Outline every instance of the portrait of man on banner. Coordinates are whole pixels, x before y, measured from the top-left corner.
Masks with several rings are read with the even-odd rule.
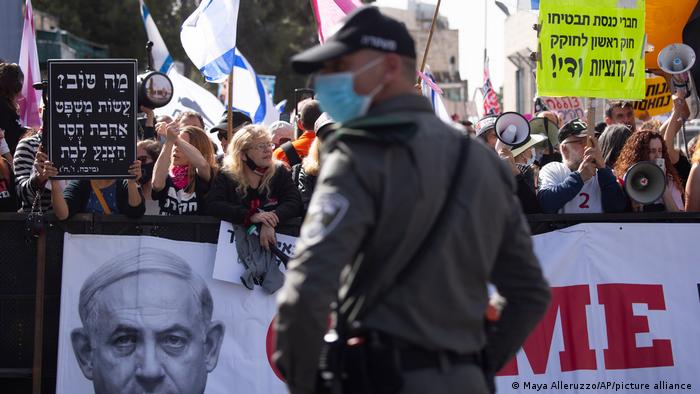
[[[143,247],[115,257],[101,266],[82,284],[78,306],[82,327],[72,329],[71,340],[76,359],[85,378],[92,380],[96,394],[118,393],[159,392],[200,394],[204,392],[208,374],[216,368],[225,328],[223,323],[212,320],[214,304],[209,288],[202,278],[181,258],[163,250]]]

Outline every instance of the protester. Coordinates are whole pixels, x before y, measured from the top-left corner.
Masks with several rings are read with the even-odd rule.
[[[269,130],[272,136],[272,141],[276,148],[285,143],[293,140],[294,134],[294,128],[289,122],[283,121],[276,121],[269,126]]]
[[[599,144],[606,166],[614,170],[615,165],[620,153],[626,142],[632,133],[629,128],[629,127],[623,124],[611,124],[606,127],[599,139]],[[617,177],[622,174],[616,174]]]
[[[205,196],[209,189],[217,169],[215,157],[209,138],[203,130],[195,126],[186,126],[178,131],[178,124],[173,122],[165,127],[161,127],[158,131],[160,135],[165,134],[165,143],[155,163],[152,181],[152,198],[158,201],[161,215],[202,215],[206,213],[205,202]]]
[[[558,152],[557,147],[552,144],[551,139],[555,138],[555,134],[550,137],[548,131],[552,124],[557,130],[560,128],[559,118],[554,112],[548,111],[541,111],[535,117],[545,119],[544,131],[548,138],[546,144],[541,145],[541,154],[539,154],[536,160],[540,168],[551,162],[561,162],[562,160],[561,154]]]
[[[270,134],[264,126],[256,125],[247,125],[237,132],[230,143],[223,169],[216,178],[207,197],[207,208],[210,215],[240,226],[248,227],[252,224],[259,225],[260,243],[265,249],[276,243],[275,228],[289,220],[300,216],[302,207],[300,196],[289,171],[285,166],[272,158],[273,145]]]
[[[312,143],[310,147],[308,156],[304,158],[300,164],[295,165],[292,169],[292,177],[296,186],[299,190],[303,207],[303,211],[302,216],[305,216],[310,201],[313,193],[318,175],[320,171],[319,153],[320,149],[320,141],[317,137]]]
[[[152,199],[152,178],[155,162],[159,156],[162,148],[160,143],[152,139],[146,139],[137,142],[137,158],[141,163],[142,175],[139,181],[145,200],[146,215],[158,215],[160,212],[158,201]]]
[[[221,168],[224,155],[226,155],[229,144],[228,135],[228,111],[225,111],[221,119],[218,124],[209,130],[210,133],[217,133],[217,137],[221,144],[223,153],[217,157],[217,163]],[[252,123],[251,117],[239,111],[233,110],[231,115],[232,119],[232,135],[233,135],[244,126]]]
[[[530,135],[527,141],[522,145],[514,149],[512,149],[499,141],[496,145],[496,150],[499,156],[507,165],[515,177],[517,188],[517,194],[524,213],[527,214],[542,213],[536,194],[537,186],[537,174],[540,170],[534,163],[535,156],[533,152],[534,146],[546,140],[546,137],[542,135]]]
[[[498,116],[492,115],[487,115],[479,120],[475,126],[476,136],[493,149],[495,149],[498,139],[495,132],[495,122]]]
[[[51,210],[51,192],[44,187],[50,185],[43,169],[45,161],[48,161],[48,156],[44,153],[39,151],[42,136],[39,131],[29,130],[19,142],[13,158],[13,164],[16,180],[16,188],[17,194],[21,201],[21,211],[26,212],[31,212],[36,198],[39,195],[36,208],[45,211]]]
[[[623,212],[626,206],[626,198],[611,169],[606,167],[605,162],[596,140],[591,141],[592,146],[587,147],[587,126],[579,119],[574,119],[563,126],[559,131],[558,136],[563,162],[552,162],[543,167],[539,174],[540,182],[540,187],[537,195],[544,213],[586,213]]]
[[[70,181],[64,190],[59,180],[51,180],[51,199],[55,215],[60,220],[64,220],[78,213],[94,213],[106,215],[115,214],[122,214],[131,218],[141,218],[145,212],[145,205],[143,195],[138,182],[141,177],[141,163],[137,159],[129,168],[128,172],[133,178],[123,180],[111,179],[90,180],[86,179]],[[58,171],[50,161],[45,161],[43,168],[43,177],[47,178],[58,175]]]
[[[192,111],[186,111],[179,113],[175,120],[178,124],[179,128],[182,129],[188,126],[195,126],[203,129],[205,128],[204,121],[202,117],[199,113]]]
[[[621,123],[626,125],[630,128],[631,132],[636,132],[636,121],[634,111],[633,103],[628,101],[623,101],[613,100],[608,102],[608,105],[605,114],[605,123],[609,125],[617,123]]]
[[[154,139],[156,135],[155,130],[155,116],[153,110],[144,106],[140,106],[139,111],[146,114],[146,118],[145,120],[144,127],[139,129],[140,139]]]
[[[14,162],[13,161],[13,155],[5,138],[5,134],[4,130],[0,129],[0,157],[1,157],[5,159],[10,163]]]
[[[700,138],[698,138],[693,146],[692,161],[692,168],[686,186],[685,193],[686,191],[685,208],[685,212],[696,212],[700,211],[700,151],[697,146],[700,145]]]
[[[699,139],[697,134],[696,136],[690,139],[687,143],[687,156],[691,158],[693,158],[697,147],[698,141],[700,141],[700,137]]]
[[[475,136],[476,134],[476,130],[474,127],[474,123],[468,120],[464,120],[459,122],[462,126],[464,126],[469,136]]]
[[[18,65],[13,63],[0,63],[0,127],[4,132],[4,138],[8,146],[11,153],[14,153],[21,137],[25,131],[20,122],[17,100],[21,93],[23,84],[24,74]]]
[[[632,211],[651,212],[666,211],[671,212],[684,211],[683,192],[683,188],[681,185],[681,181],[675,168],[672,164],[664,141],[661,135],[651,130],[642,130],[632,134],[624,146],[616,163],[615,172],[618,177],[623,178],[625,173],[635,164],[644,161],[654,161],[662,157],[664,162],[664,168],[667,179],[666,186],[663,196],[652,204],[642,205],[630,200]]]
[[[301,163],[302,159],[308,155],[309,148],[315,137],[314,126],[316,121],[320,116],[322,112],[318,101],[314,100],[308,100],[303,103],[300,112],[298,126],[303,130],[303,134],[296,140],[283,144],[275,150],[273,156],[276,160],[281,161],[288,165],[290,168],[295,165]]]
[[[681,129],[683,125],[690,115],[690,111],[682,92],[673,96],[673,109],[670,116],[658,130],[663,136],[664,141],[667,148],[669,157],[671,162],[679,176],[681,183],[684,187],[691,170],[691,165],[688,159],[681,150],[675,148],[674,144],[676,136]],[[693,156],[689,152],[689,157]]]
[[[0,212],[17,212],[20,206],[15,189],[15,179],[11,163],[5,157],[0,157]]]

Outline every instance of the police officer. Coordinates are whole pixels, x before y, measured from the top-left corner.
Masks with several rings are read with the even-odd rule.
[[[512,175],[493,152],[475,140],[468,139],[436,117],[428,100],[415,92],[416,61],[415,44],[404,25],[380,13],[376,7],[362,7],[348,15],[339,31],[324,43],[292,57],[292,67],[299,73],[317,72],[315,89],[322,108],[343,125],[324,141],[321,172],[284,285],[278,295],[277,348],[274,358],[292,393],[316,393],[319,360],[333,302],[337,302],[335,319],[341,346],[369,344],[365,365],[347,361],[346,366],[359,367],[360,373],[348,372],[350,387],[369,376],[370,388],[356,392],[377,392],[381,389],[404,393],[488,392],[484,371],[492,375],[513,356],[547,308],[550,293],[532,249],[530,237],[517,199]],[[507,301],[500,318],[487,333],[484,317],[488,302],[487,282],[492,282]]]

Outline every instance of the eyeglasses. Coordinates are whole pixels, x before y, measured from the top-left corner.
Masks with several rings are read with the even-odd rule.
[[[253,149],[263,151],[267,149],[272,150],[276,147],[275,146],[273,143],[259,143],[261,144],[256,144],[251,146],[249,149]]]

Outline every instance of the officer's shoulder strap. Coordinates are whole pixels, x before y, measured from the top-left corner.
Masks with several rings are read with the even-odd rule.
[[[340,142],[355,141],[363,141],[372,143],[387,144],[397,144],[406,143],[415,135],[418,130],[418,126],[415,121],[407,118],[395,115],[384,115],[382,116],[372,116],[359,118],[343,124],[335,129],[324,142],[322,146],[323,151],[327,153],[335,149]]]
[[[290,167],[291,167],[302,162],[302,160],[298,153],[294,147],[291,141],[288,141],[280,146],[280,147],[287,157]]]

